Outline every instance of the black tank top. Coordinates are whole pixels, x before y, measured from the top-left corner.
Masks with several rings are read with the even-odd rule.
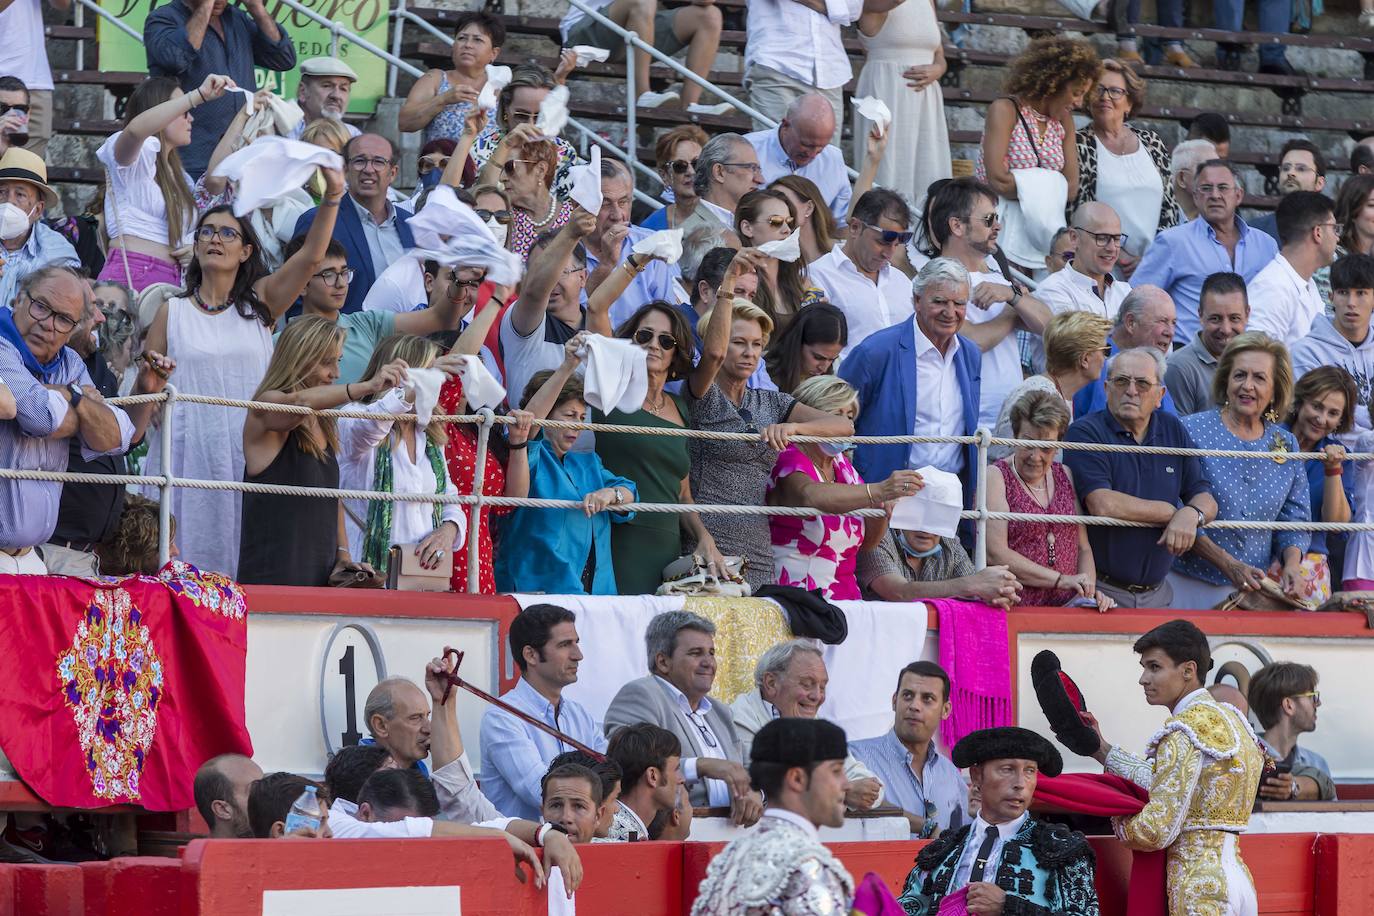
[[[337,557],[339,504],[337,499],[252,493],[243,493],[240,558],[237,578],[240,583],[303,586],[326,586]],[[340,477],[336,456],[330,448],[321,460],[301,451],[293,434],[269,466],[259,475],[245,474],[245,482],[326,488],[338,488]]]

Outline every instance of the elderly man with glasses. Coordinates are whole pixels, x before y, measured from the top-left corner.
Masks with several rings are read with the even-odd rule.
[[[408,222],[411,212],[390,202],[388,192],[398,173],[395,150],[388,138],[375,134],[363,134],[350,140],[344,152],[348,190],[334,225],[333,236],[345,249],[348,264],[355,272],[342,308],[344,314],[360,311],[368,292],[381,274],[415,244]],[[302,213],[294,233],[299,237],[306,233],[316,217],[318,207]]]
[[[1224,159],[1213,159],[1198,165],[1191,191],[1199,215],[1184,224],[1162,231],[1142,258],[1132,278],[1136,285],[1156,285],[1169,293],[1179,311],[1174,339],[1180,346],[1191,342],[1200,329],[1198,306],[1202,286],[1207,277],[1219,270],[1228,270],[1240,275],[1248,283],[1277,256],[1278,247],[1274,239],[1248,225],[1236,214],[1244,196],[1244,188],[1233,166]]]
[[[714,624],[699,615],[681,610],[660,613],[649,622],[645,636],[649,674],[624,685],[612,700],[605,716],[605,734],[612,738],[619,729],[645,721],[670,731],[679,739],[682,748],[681,769],[689,789],[692,805],[731,808],[731,818],[745,827],[757,822],[762,812],[762,800],[751,784],[730,706],[708,698],[716,675]]]
[[[68,267],[46,266],[28,274],[10,308],[0,308],[0,418],[0,467],[66,472],[73,438],[79,440],[84,459],[125,453],[135,435],[135,423],[125,411],[106,405],[77,352],[66,345],[95,308],[88,283]],[[56,527],[62,484],[54,482],[2,480],[0,490],[0,574],[46,574],[42,557],[33,548],[48,541]]]
[[[1191,551],[1200,526],[1216,518],[1217,506],[1199,457],[1075,450],[1064,451],[1064,462],[1073,475],[1075,486],[1087,514],[1148,523],[1151,528],[1124,528],[1088,525],[1088,536],[1097,570],[1097,589],[1113,598],[1120,607],[1170,607],[1173,595],[1166,578],[1175,558]],[[1164,354],[1154,346],[1138,346],[1121,352],[1107,364],[1106,408],[1083,416],[1069,427],[1064,441],[1192,449],[1197,446],[1178,416],[1158,409],[1165,392],[1162,382],[1165,368]]]

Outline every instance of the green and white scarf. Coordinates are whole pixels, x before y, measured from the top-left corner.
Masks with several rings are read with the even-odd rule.
[[[363,560],[380,571],[385,569],[392,541],[393,513],[395,502],[374,499],[369,504],[363,550]],[[391,493],[394,486],[394,471],[390,436],[375,449],[373,490]],[[436,495],[442,495],[445,489],[446,471],[443,456],[437,445],[426,436],[425,452],[434,474],[436,483]],[[436,531],[441,523],[442,503],[433,503],[433,524]]]

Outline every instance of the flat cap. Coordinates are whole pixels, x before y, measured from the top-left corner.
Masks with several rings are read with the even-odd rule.
[[[356,83],[358,77],[351,67],[338,58],[323,56],[308,59],[301,63],[300,68],[301,75],[315,77],[334,76],[346,78]]]

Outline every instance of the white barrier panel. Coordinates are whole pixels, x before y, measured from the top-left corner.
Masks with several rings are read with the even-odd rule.
[[[263,891],[263,916],[461,916],[461,889],[457,886],[411,887],[290,890]]]

